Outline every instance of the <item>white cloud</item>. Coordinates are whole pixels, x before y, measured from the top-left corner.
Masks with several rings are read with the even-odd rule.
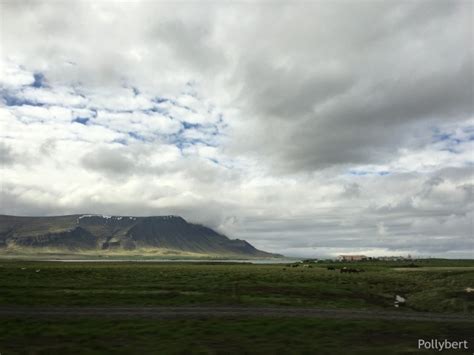
[[[129,132],[136,132],[146,137],[150,135],[152,136],[157,134],[166,135],[177,133],[181,127],[180,123],[174,120],[160,114],[137,112],[122,112],[118,113],[105,111],[98,111],[97,116],[91,119],[92,123],[108,127],[116,131],[128,133]]]
[[[97,109],[101,109],[113,111],[127,111],[146,110],[151,109],[154,105],[150,97],[142,94],[134,94],[131,89],[121,88],[122,89],[110,90],[112,91],[105,90],[92,92],[88,95],[91,99],[92,103],[89,105]]]
[[[33,84],[34,80],[34,75],[30,72],[21,68],[21,67],[10,62],[5,60],[0,60],[0,86],[5,88],[12,89],[18,89],[24,86]]]
[[[71,109],[58,106],[53,106],[47,107],[26,105],[22,105],[14,108],[11,112],[13,112],[17,118],[23,122],[29,123],[34,122],[38,122],[51,121],[56,122],[65,121],[70,122],[73,118]]]
[[[75,93],[72,89],[61,87],[52,89],[46,88],[37,88],[27,87],[20,92],[17,96],[20,100],[24,100],[35,104],[62,105],[72,107],[83,107],[87,104],[87,100],[83,97]]]

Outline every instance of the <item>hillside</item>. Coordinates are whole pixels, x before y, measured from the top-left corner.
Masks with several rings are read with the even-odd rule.
[[[26,249],[40,252],[48,250],[73,252],[102,251],[124,252],[137,251],[163,251],[170,255],[188,253],[196,255],[255,257],[275,257],[279,255],[260,251],[244,240],[237,239],[233,240],[204,226],[190,223],[178,216],[130,217],[126,216],[74,215],[47,217],[24,217],[0,215],[0,249],[20,251]]]

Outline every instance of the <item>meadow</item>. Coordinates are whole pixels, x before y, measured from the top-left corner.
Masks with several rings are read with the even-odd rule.
[[[360,320],[308,319],[253,317],[255,318],[197,319],[170,319],[162,320],[138,319],[71,319],[67,320],[29,319],[5,319],[0,322],[0,351],[4,354],[201,354],[372,354],[432,354],[433,352],[417,348],[418,338],[429,339],[469,340],[472,349],[474,329],[472,325],[448,323]],[[467,353],[458,350],[441,352],[441,354],[462,354]]]
[[[142,263],[136,262],[72,263],[2,260],[0,264],[0,307],[67,306],[228,306],[316,307],[335,309],[358,309],[378,311],[456,313],[470,316],[474,314],[474,293],[465,290],[474,287],[474,261],[427,260],[415,262],[415,267],[406,262],[318,263],[297,266],[274,264],[267,265],[222,263]],[[375,354],[430,353],[416,348],[416,339],[427,338],[469,340],[474,347],[474,323],[451,323],[418,321],[290,318],[280,317],[248,317],[153,319],[126,317],[122,319],[80,317],[72,319],[45,319],[4,316],[0,323],[0,354],[26,353],[37,354],[74,353],[99,354],[103,353],[226,354],[232,353],[295,354],[334,353],[344,348],[346,353]],[[360,268],[365,272],[346,274],[327,267],[345,267]],[[395,294],[406,298],[406,303],[399,308],[394,307]]]
[[[418,268],[409,268],[406,263],[356,263],[356,267],[365,271],[357,274],[344,274],[336,270],[327,270],[327,266],[344,267],[354,267],[354,264],[313,264],[297,267],[279,264],[263,265],[248,264],[184,263],[75,263],[8,261],[0,261],[0,305],[138,305],[142,306],[211,305],[245,305],[375,309],[393,309],[395,296],[400,295],[407,299],[404,308],[416,311],[473,313],[474,309],[474,292],[465,292],[468,287],[474,288],[474,263],[469,261],[453,261],[448,264],[444,261],[420,262]]]

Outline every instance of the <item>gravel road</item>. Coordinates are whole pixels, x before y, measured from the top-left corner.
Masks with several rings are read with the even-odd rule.
[[[154,318],[199,318],[222,317],[294,317],[317,318],[352,319],[399,320],[420,321],[451,322],[469,322],[474,323],[474,315],[462,314],[447,314],[401,311],[386,311],[364,310],[307,308],[271,307],[203,307],[199,306],[193,307],[38,307],[0,306],[0,318],[13,317],[42,317],[46,318],[55,317],[131,317]]]

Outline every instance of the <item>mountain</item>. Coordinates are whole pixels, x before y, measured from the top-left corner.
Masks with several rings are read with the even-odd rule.
[[[154,251],[161,251],[168,255],[177,254],[224,256],[257,257],[275,257],[280,255],[260,251],[244,240],[237,239],[233,240],[211,229],[201,225],[189,223],[179,216],[130,217],[120,216],[86,215],[73,215],[46,217],[25,217],[0,215],[0,249],[18,251],[25,249],[41,252],[47,250],[74,252],[102,251],[107,252],[135,251],[136,253]]]

